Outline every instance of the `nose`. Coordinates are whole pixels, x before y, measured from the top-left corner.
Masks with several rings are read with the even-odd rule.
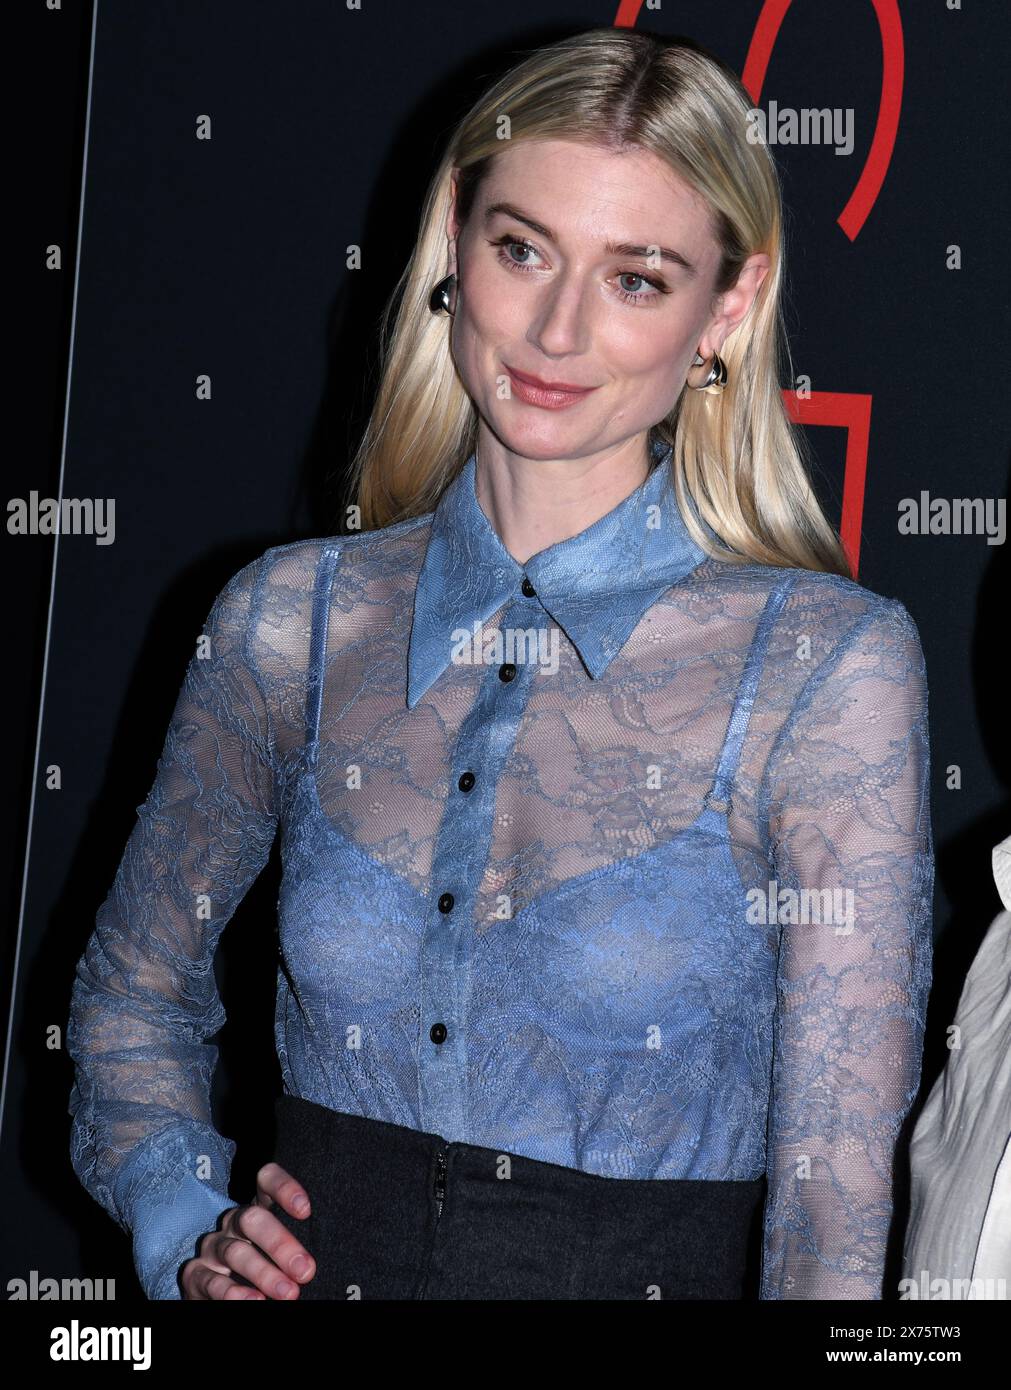
[[[589,338],[589,296],[592,292],[592,286],[575,276],[562,273],[541,289],[527,336],[528,341],[538,348],[549,358],[583,354],[587,349]]]

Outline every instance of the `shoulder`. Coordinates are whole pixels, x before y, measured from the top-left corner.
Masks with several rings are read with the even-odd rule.
[[[232,575],[223,592],[235,596],[246,593],[256,606],[282,594],[292,601],[312,594],[324,566],[338,567],[345,564],[378,560],[384,563],[395,563],[399,554],[408,564],[418,555],[423,556],[431,521],[431,513],[372,531],[300,539],[271,547],[248,562]]]
[[[914,619],[900,600],[886,596],[844,576],[801,568],[791,568],[749,562],[741,565],[717,563],[712,570],[714,581],[731,592],[754,591],[760,604],[778,594],[781,598],[778,621],[782,627],[798,632],[808,629],[817,634],[819,644],[827,654],[839,644],[859,643],[862,638],[871,643],[885,635],[919,647],[919,633]]]
[[[322,567],[327,566],[333,570],[379,562],[383,567],[421,566],[433,515],[427,514],[374,530],[301,540],[271,548],[259,561],[270,575],[287,578],[299,575],[312,586]]]
[[[306,670],[316,591],[333,583],[338,575],[349,591],[341,600],[345,607],[353,606],[356,594],[378,594],[380,583],[395,583],[400,575],[412,584],[424,558],[431,514],[372,531],[301,539],[267,548],[234,572],[215,599],[208,627],[244,629],[248,659],[265,668],[281,662],[294,671]]]
[[[902,601],[879,593],[842,576],[805,571],[791,571],[799,576],[792,590],[798,609],[812,626],[816,621],[823,638],[832,638],[832,664],[838,666],[845,662],[858,667],[910,671],[925,675],[923,651],[917,624]]]
[[[742,565],[716,561],[704,585],[717,589],[716,606],[723,611],[751,614],[759,627],[766,611],[764,662],[776,692],[769,697],[795,713],[815,700],[832,702],[856,689],[886,691],[889,699],[926,699],[927,668],[917,625],[904,604],[846,577],[830,573],[747,562]],[[701,599],[706,607],[714,602],[711,590]]]
[[[903,603],[842,576],[799,569],[785,571],[793,577],[782,613],[785,656],[791,659],[800,654],[807,675],[798,686],[793,714],[809,708],[812,718],[820,714],[834,726],[845,717],[866,729],[876,722],[904,725],[925,710],[927,698],[927,672],[918,626]]]

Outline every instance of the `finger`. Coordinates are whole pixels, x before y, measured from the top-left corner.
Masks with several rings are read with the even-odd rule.
[[[302,1184],[276,1162],[269,1162],[260,1169],[257,1175],[257,1200],[264,1194],[271,1200],[276,1201],[288,1213],[300,1219],[307,1217],[312,1209],[309,1196]],[[269,1205],[269,1202],[260,1201],[259,1205]]]
[[[206,1264],[203,1259],[189,1261],[181,1280],[185,1299],[192,1301],[199,1301],[250,1298],[262,1301],[265,1296],[258,1290],[237,1284],[228,1273]]]
[[[203,1296],[208,1299],[225,1301],[248,1300],[265,1301],[266,1297],[259,1289],[245,1287],[237,1283],[229,1276],[208,1269],[203,1272],[205,1277],[201,1278],[201,1285],[206,1291]]]
[[[253,1244],[246,1240],[225,1237],[219,1246],[219,1253],[233,1270],[271,1299],[286,1300],[296,1299],[300,1292],[298,1282],[287,1276],[282,1268]]]
[[[238,1237],[252,1244],[271,1258],[282,1275],[288,1275],[301,1285],[315,1276],[316,1264],[312,1255],[276,1216],[263,1207],[253,1205],[240,1210],[227,1235]],[[235,1268],[227,1251],[223,1251],[219,1242],[215,1252],[217,1259],[224,1259]],[[248,1273],[243,1267],[242,1274]]]

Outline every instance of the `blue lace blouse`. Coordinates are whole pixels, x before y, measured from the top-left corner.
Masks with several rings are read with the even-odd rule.
[[[827,573],[708,559],[689,536],[670,483],[669,455],[656,447],[657,465],[639,488],[593,525],[517,564],[477,502],[473,454],[429,514],[376,531],[278,545],[239,571],[216,598],[189,664],[154,779],[75,975],[70,1016],[72,1163],[81,1183],[132,1238],[137,1272],[149,1298],[179,1299],[178,1269],[234,1200],[227,1191],[235,1144],[214,1129],[209,1095],[223,1013],[212,965],[218,937],[281,837],[275,1039],[285,1090],[323,1105],[614,1178],[748,1180],[767,1175],[760,1297],[880,1299],[895,1140],[918,1086],[930,970],[933,857],[929,804],[927,683],[918,631],[903,605]]]

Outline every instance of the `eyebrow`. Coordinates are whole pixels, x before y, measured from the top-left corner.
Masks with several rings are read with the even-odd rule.
[[[689,275],[696,274],[696,268],[684,255],[676,250],[661,246],[650,246],[608,241],[604,244],[604,251],[609,255],[647,258],[653,248],[660,257],[682,267]],[[525,224],[537,233],[556,243],[557,238],[551,229],[529,217],[512,204],[505,202],[497,202],[490,205],[485,212],[484,218],[486,225],[497,213],[509,216]]]

